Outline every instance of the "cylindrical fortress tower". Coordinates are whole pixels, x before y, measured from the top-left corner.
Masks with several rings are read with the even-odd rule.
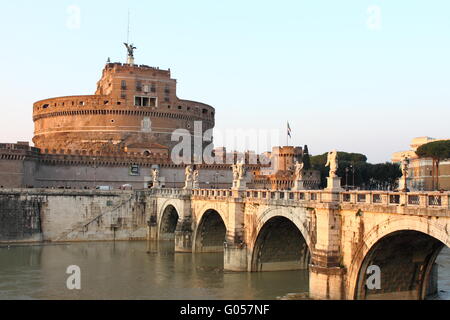
[[[116,63],[108,63],[104,68],[102,78],[98,83],[95,95],[63,97],[43,100],[35,103],[33,109],[33,119],[35,126],[34,144],[44,152],[61,152],[68,153],[78,151],[94,154],[117,152],[138,152],[150,154],[157,150],[165,149],[169,152],[178,142],[171,141],[173,131],[177,129],[185,129],[190,132],[193,140],[194,134],[194,122],[201,121],[203,132],[214,127],[215,108],[199,102],[179,99],[176,94],[176,80],[171,78],[170,71],[142,65],[135,65]]]

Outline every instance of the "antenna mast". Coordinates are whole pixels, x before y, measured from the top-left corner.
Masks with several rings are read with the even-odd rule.
[[[128,8],[128,21],[127,38],[127,42],[123,44],[126,46],[128,52],[127,59],[127,64],[134,65],[134,50],[137,49],[137,48],[132,45],[134,44],[130,44],[130,11]]]
[[[130,41],[129,43],[130,29],[130,11],[128,8],[128,21],[127,36],[127,42],[129,45]]]

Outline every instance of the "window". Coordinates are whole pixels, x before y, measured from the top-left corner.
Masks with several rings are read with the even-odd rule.
[[[178,109],[181,110],[182,110],[182,106],[178,106]]]
[[[133,105],[140,107],[156,107],[157,99],[158,98],[150,97],[152,98],[148,97],[135,96],[135,104]]]
[[[203,109],[202,112],[203,114],[207,114],[208,110],[207,109]]]
[[[142,92],[142,81],[138,81],[140,80],[136,81],[136,91],[140,92],[141,90]]]
[[[153,83],[151,86],[151,92],[154,93],[156,92],[156,87]]]
[[[166,102],[170,102],[170,98],[169,97],[165,97],[164,100]]]
[[[127,90],[127,87],[126,82],[127,81],[123,80],[121,82],[121,89],[123,90]]]
[[[169,95],[170,94],[170,90],[169,86],[166,86],[164,91],[166,95]]]

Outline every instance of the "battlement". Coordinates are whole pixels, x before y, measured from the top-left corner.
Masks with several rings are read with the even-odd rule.
[[[16,143],[0,143],[0,160],[16,160],[37,159],[41,153],[39,149],[31,146],[27,143],[21,142]]]
[[[165,77],[170,78],[171,74],[170,69],[167,70],[161,69],[158,67],[154,67],[146,65],[133,65],[117,62],[112,63],[107,63],[103,71],[103,76],[105,73],[112,72],[120,73],[121,72],[140,72],[150,74],[153,76],[161,76]]]

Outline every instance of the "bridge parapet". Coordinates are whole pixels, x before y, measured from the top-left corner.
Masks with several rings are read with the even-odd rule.
[[[449,208],[449,202],[450,192],[397,192],[375,191],[353,191],[351,192],[342,192],[340,195],[340,202],[344,203],[361,204],[369,204],[389,206],[404,206],[428,208]]]
[[[167,198],[172,198],[177,199],[189,197],[191,196],[191,192],[192,191],[183,189],[175,188],[157,188],[155,189],[150,189],[145,191],[146,194],[149,195],[157,196]]]
[[[443,210],[447,211],[450,216],[450,192],[410,192],[406,193],[402,192],[380,191],[347,191],[339,193],[338,203],[344,207],[366,206],[369,205],[373,207],[396,207],[417,209],[420,208]],[[279,204],[281,201],[287,205],[298,205],[298,203],[315,204],[329,203],[329,191],[323,190],[284,191],[280,190],[261,190],[256,189],[240,192],[239,194],[243,201],[258,202],[263,202],[269,204]],[[212,200],[225,200],[233,196],[233,191],[228,189],[197,189],[192,191],[192,195],[193,199]]]

